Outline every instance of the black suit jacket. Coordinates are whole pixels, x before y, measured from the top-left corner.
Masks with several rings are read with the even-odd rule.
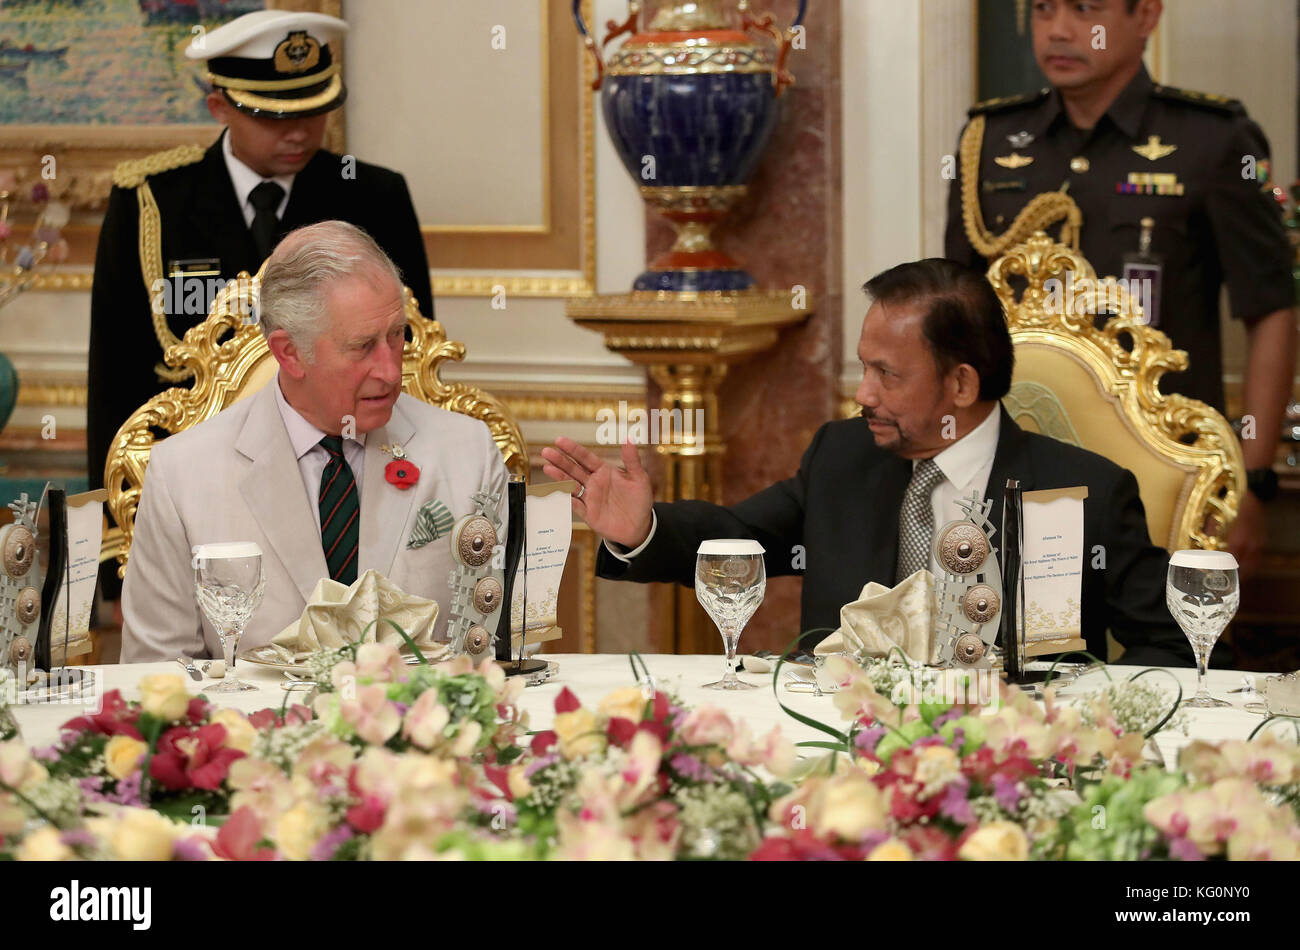
[[[713,538],[751,538],[763,545],[768,576],[803,575],[801,630],[839,627],[841,606],[855,600],[869,580],[892,586],[896,567],[899,512],[913,463],[877,447],[864,418],[823,424],[804,455],[798,473],[729,508],[695,500],[655,504],[658,525],[651,543],[628,565],[601,547],[596,570],[601,577],[639,581],[675,581],[692,587],[696,551],[701,541]],[[1082,625],[1089,652],[1104,659],[1107,654],[1105,635],[1108,628],[1126,648],[1124,663],[1191,666],[1191,648],[1164,605],[1168,552],[1151,544],[1135,476],[1099,455],[1019,428],[1002,409],[1000,434],[986,494],[993,498],[992,524],[1002,526],[1002,487],[1010,476],[1019,479],[1025,491],[1085,485],[1090,489],[1084,507],[1085,568],[1082,583]],[[1104,567],[1094,568],[1094,552],[1099,544],[1104,552]],[[805,643],[819,641],[823,635],[806,638]]]
[[[109,443],[128,416],[151,397],[174,384],[160,380],[154,369],[164,356],[152,324],[150,296],[142,278],[138,242],[137,190],[113,187],[97,248],[92,294],[88,376],[87,441],[90,487],[101,487]],[[338,218],[364,228],[393,259],[425,316],[434,316],[429,269],[418,221],[402,174],[377,166],[356,161],[354,178],[345,178],[341,156],[321,149],[295,177],[281,224],[281,235],[301,226]],[[200,161],[148,177],[160,213],[163,270],[173,260],[219,258],[221,278],[231,279],[241,271],[255,273],[262,263],[236,197],[218,138]],[[168,324],[178,339],[207,314],[169,314]]]

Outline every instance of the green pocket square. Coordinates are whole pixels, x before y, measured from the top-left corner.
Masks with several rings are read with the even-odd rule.
[[[407,543],[407,549],[418,549],[450,532],[454,524],[454,519],[451,513],[441,501],[434,499],[424,504],[418,511],[415,524]]]

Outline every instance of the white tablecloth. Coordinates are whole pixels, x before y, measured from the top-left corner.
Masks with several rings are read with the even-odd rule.
[[[713,704],[746,721],[757,735],[778,724],[793,741],[828,737],[792,719],[779,707],[772,691],[772,675],[740,674],[741,679],[763,687],[742,692],[706,690],[702,685],[720,678],[724,662],[720,656],[649,655],[644,658],[658,685],[678,695],[690,707]],[[562,654],[545,657],[559,663],[558,675],[546,684],[526,689],[522,701],[534,729],[548,729],[554,713],[554,698],[567,685],[585,705],[594,707],[606,693],[635,681],[627,655]],[[1245,738],[1263,717],[1241,707],[1261,697],[1228,690],[1242,686],[1241,672],[1213,670],[1207,675],[1212,694],[1233,703],[1232,708],[1187,710],[1190,737],[1166,731],[1157,740],[1171,765],[1176,759],[1176,750],[1194,738],[1214,739]],[[259,688],[236,694],[208,693],[213,702],[249,712],[282,705],[286,678],[282,673],[249,664],[240,664],[240,677]],[[12,710],[28,746],[42,746],[56,742],[60,725],[85,711],[82,704],[19,705]],[[100,675],[105,689],[119,689],[128,700],[138,698],[137,683],[145,674],[158,672],[181,673],[194,694],[220,681],[193,682],[175,662],[87,667]],[[844,725],[830,697],[779,689],[780,699],[790,708],[840,729]],[[1060,691],[1063,700],[1100,687],[1105,681],[1103,673],[1095,671]],[[1195,669],[1174,669],[1187,698],[1195,693]],[[1116,680],[1130,676],[1137,668],[1112,666],[1109,674]],[[1169,685],[1168,678],[1152,674],[1152,681]],[[1253,674],[1261,689],[1266,674]]]

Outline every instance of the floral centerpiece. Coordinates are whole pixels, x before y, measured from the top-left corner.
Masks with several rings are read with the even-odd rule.
[[[190,696],[180,675],[156,674],[144,677],[139,684],[141,700],[127,702],[116,689],[105,694],[100,712],[75,718],[62,725],[60,741],[34,753],[54,782],[74,782],[85,801],[131,806],[149,805],[155,810],[188,820],[196,814],[224,814],[229,791],[225,783],[232,763],[248,755],[257,732],[275,714],[269,710],[250,719],[236,710],[215,707],[203,696]],[[290,713],[292,718],[307,719],[311,712],[301,707]]]
[[[1064,706],[1047,687],[1042,705],[1000,682],[991,702],[977,703],[968,674],[911,675],[832,657],[827,670],[844,684],[833,700],[851,727],[847,733],[813,722],[836,740],[821,744],[834,750],[825,765],[772,807],[770,817],[779,830],[767,836],[753,857],[772,859],[1132,859],[1292,856],[1300,834],[1295,808],[1300,793],[1300,749],[1270,740],[1214,745],[1193,742],[1180,757],[1180,771],[1170,772],[1143,761],[1144,743],[1158,730],[1181,724],[1175,712],[1182,695],[1172,701],[1150,682],[1112,683]]]
[[[746,724],[713,707],[686,710],[670,696],[649,686],[629,686],[610,693],[594,709],[584,706],[567,687],[556,697],[554,728],[534,735],[526,757],[506,769],[489,767],[487,774],[502,796],[479,800],[484,814],[503,815],[518,833],[536,839],[542,849],[562,859],[743,858],[758,844],[766,810],[789,787],[769,782],[791,772],[796,760],[794,747],[776,728],[756,738]]]
[[[832,700],[847,723],[844,730],[793,714],[830,738],[801,745],[829,753],[798,762],[795,748],[776,727],[762,735],[718,708],[689,708],[644,677],[588,706],[566,687],[556,696],[553,728],[531,734],[517,702],[522,685],[491,662],[406,666],[392,645],[362,644],[315,657],[320,694],[310,703],[243,715],[189,695],[180,676],[143,677],[137,702],[109,692],[100,711],[68,721],[54,747],[31,751],[16,737],[0,743],[0,859],[104,858],[265,860],[454,859],[1101,859],[1300,858],[1300,749],[1268,733],[1252,741],[1189,744],[1172,772],[1143,758],[1147,739],[1158,730],[1178,725],[1169,695],[1149,680],[1112,683],[1066,705],[1048,688],[1041,704],[995,680],[975,685],[966,674],[858,666],[841,657],[828,660],[827,672],[843,684]]]

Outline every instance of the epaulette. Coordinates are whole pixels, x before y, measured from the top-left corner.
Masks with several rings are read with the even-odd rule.
[[[141,158],[122,161],[115,168],[113,174],[113,185],[124,188],[135,188],[140,186],[148,176],[157,174],[198,162],[205,155],[205,149],[196,145],[183,145],[145,156]]]
[[[1187,90],[1155,83],[1152,88],[1153,95],[1163,99],[1181,102],[1225,113],[1236,114],[1243,114],[1245,109],[1240,100],[1224,96]]]
[[[976,103],[968,111],[968,116],[996,113],[1023,106],[1038,104],[1050,94],[1050,88],[1044,88],[1036,92],[1012,96],[993,98]]]

